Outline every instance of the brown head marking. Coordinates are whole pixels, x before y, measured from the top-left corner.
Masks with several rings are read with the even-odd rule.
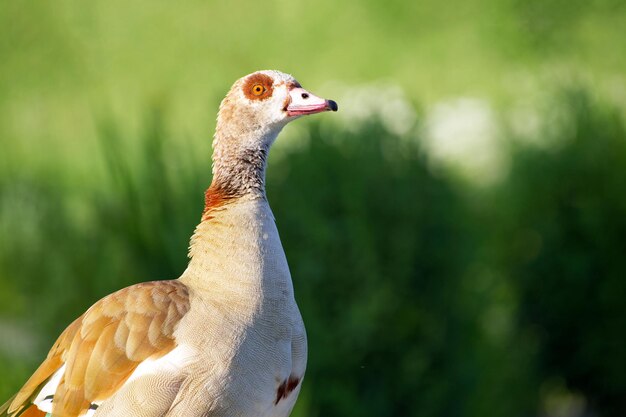
[[[273,92],[273,79],[267,75],[260,73],[256,73],[249,76],[245,81],[242,88],[245,96],[251,100],[264,100],[270,98]]]

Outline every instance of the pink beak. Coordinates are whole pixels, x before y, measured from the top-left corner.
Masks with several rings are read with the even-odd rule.
[[[297,116],[313,114],[325,111],[337,111],[338,107],[336,102],[332,100],[325,100],[310,93],[306,90],[300,87],[294,87],[289,92],[289,103],[286,108],[288,116]]]

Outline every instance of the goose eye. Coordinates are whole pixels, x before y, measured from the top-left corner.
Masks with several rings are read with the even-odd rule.
[[[255,84],[252,88],[252,94],[256,95],[254,96],[258,96],[262,95],[265,91],[265,87],[263,85],[259,84]]]

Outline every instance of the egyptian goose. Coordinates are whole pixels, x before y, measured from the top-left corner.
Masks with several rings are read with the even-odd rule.
[[[143,417],[162,416],[284,417],[289,415],[299,392],[306,365],[307,345],[304,325],[294,298],[291,276],[272,213],[265,194],[265,168],[269,148],[285,125],[300,116],[338,109],[334,101],[321,99],[307,91],[291,76],[277,71],[260,71],[238,79],[221,103],[213,145],[213,180],[205,195],[205,207],[190,244],[188,267],[178,280],[145,282],[122,289],[98,301],[64,331],[53,346],[45,360],[16,395],[0,408],[0,416],[95,416]]]

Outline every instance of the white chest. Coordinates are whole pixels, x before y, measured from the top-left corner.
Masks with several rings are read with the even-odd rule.
[[[198,352],[195,364],[189,368],[204,384],[198,401],[220,398],[213,406],[216,417],[222,409],[227,416],[283,416],[288,414],[295,401],[299,387],[292,393],[277,401],[279,387],[292,376],[302,379],[306,363],[306,338],[303,324],[294,297],[290,273],[272,214],[265,200],[245,201],[222,211],[216,211],[211,219],[199,226],[194,237],[191,250],[192,260],[181,280],[191,287],[192,307],[179,328],[177,339],[193,347]]]

